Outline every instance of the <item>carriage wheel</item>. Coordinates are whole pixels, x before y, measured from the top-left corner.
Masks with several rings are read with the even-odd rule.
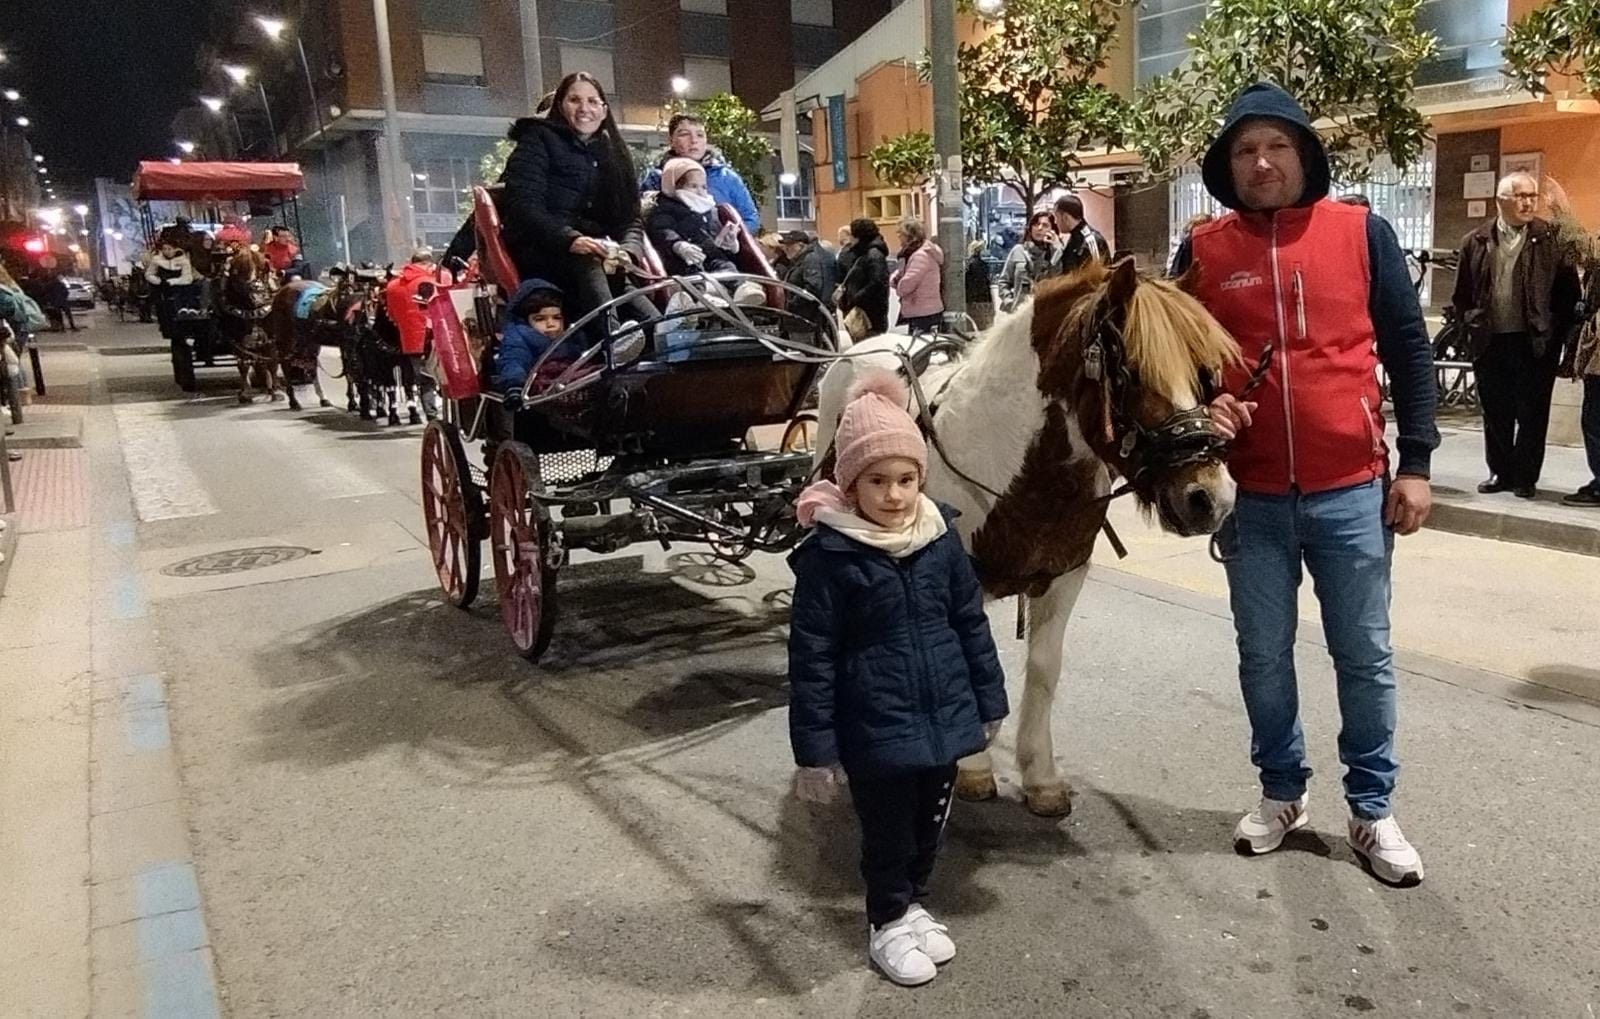
[[[503,622],[521,656],[536,662],[549,645],[555,622],[555,570],[546,563],[551,527],[548,513],[534,495],[539,474],[537,458],[525,444],[507,441],[498,449],[491,473],[489,515],[491,551]]]
[[[442,592],[451,605],[464,609],[471,605],[477,595],[481,570],[481,534],[483,515],[481,495],[471,479],[458,430],[448,424],[434,421],[423,434],[421,465],[422,497],[429,547]]]
[[[785,453],[814,453],[818,426],[817,414],[812,411],[803,411],[792,420],[785,429],[780,445],[780,450]]]

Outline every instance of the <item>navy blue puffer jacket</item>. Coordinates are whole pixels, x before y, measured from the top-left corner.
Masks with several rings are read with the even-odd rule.
[[[522,275],[561,279],[570,244],[579,236],[608,237],[639,254],[643,231],[637,196],[631,189],[632,168],[602,165],[610,156],[601,133],[585,142],[560,120],[528,116],[515,122],[508,134],[516,143],[502,176],[506,191],[499,203],[506,243]]]
[[[796,763],[813,768],[841,762],[848,774],[877,775],[946,765],[984,748],[983,725],[1009,713],[1004,678],[983,606],[982,592],[968,556],[953,527],[934,543],[898,560],[821,525],[788,558],[796,577],[789,649],[790,731]],[[955,513],[941,506],[948,522]]]

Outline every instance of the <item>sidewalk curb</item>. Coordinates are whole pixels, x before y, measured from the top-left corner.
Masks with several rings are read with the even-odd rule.
[[[4,558],[0,563],[0,597],[4,596],[8,577],[15,558],[18,541],[19,518],[16,513],[0,515],[0,519],[6,522],[5,530],[0,533],[0,555]]]
[[[1488,511],[1454,503],[1446,499],[1438,499],[1434,503],[1426,526],[1431,529],[1470,536],[1537,546],[1553,550],[1600,557],[1600,513],[1596,513],[1596,527],[1587,527],[1580,524],[1540,519],[1501,511]]]

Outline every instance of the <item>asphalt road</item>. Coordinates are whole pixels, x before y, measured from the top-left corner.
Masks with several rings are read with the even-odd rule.
[[[135,502],[139,566],[164,651],[191,835],[223,1002],[231,1015],[777,1015],[1256,1016],[1419,1015],[1592,1016],[1600,998],[1595,918],[1600,913],[1599,714],[1559,694],[1411,653],[1401,680],[1401,823],[1426,856],[1428,881],[1410,892],[1375,885],[1344,846],[1332,672],[1308,625],[1298,656],[1313,766],[1312,825],[1279,854],[1248,861],[1232,854],[1230,827],[1255,796],[1226,606],[1213,594],[1097,566],[1068,633],[1067,671],[1055,717],[1058,749],[1078,796],[1073,816],[1057,824],[1027,815],[1007,774],[1001,802],[957,807],[930,908],[950,923],[960,955],[928,988],[898,989],[867,970],[849,809],[806,807],[788,796],[784,650],[789,573],[778,558],[718,568],[691,550],[635,550],[576,564],[561,576],[562,620],[546,664],[535,669],[508,652],[491,591],[467,614],[441,604],[423,547],[416,487],[419,429],[367,426],[342,413],[234,403],[231,374],[203,375],[207,396],[181,400],[159,355],[124,354],[104,359]],[[175,578],[161,571],[198,554],[269,546],[303,550],[290,561],[244,572]],[[1009,669],[1019,661],[1009,603],[991,612]],[[1437,611],[1494,622],[1494,607],[1439,603]],[[155,343],[128,325],[89,341]]]

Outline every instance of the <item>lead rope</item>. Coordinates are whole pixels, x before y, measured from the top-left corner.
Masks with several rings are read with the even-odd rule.
[[[1247,380],[1239,395],[1239,399],[1244,400],[1263,384],[1270,369],[1275,352],[1275,343],[1270,339],[1264,344],[1256,365]],[[1224,552],[1221,546],[1221,531],[1212,534],[1208,542],[1208,554],[1212,561],[1225,566],[1233,557],[1230,553]]]

